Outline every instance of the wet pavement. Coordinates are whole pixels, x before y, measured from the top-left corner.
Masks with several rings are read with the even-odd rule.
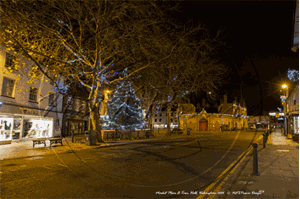
[[[294,198],[299,198],[299,143],[292,140],[283,135],[280,131],[276,131],[269,135],[268,140],[266,144],[266,148],[263,148],[262,142],[259,143],[257,156],[258,164],[258,175],[255,175],[255,171],[253,169],[253,149],[249,150],[240,164],[239,164],[230,172],[219,186],[207,191],[199,196],[198,198],[273,198],[281,198],[285,199]]]
[[[252,140],[257,141],[263,132],[229,132],[193,132],[191,136],[179,135],[169,137],[162,135],[154,139],[124,141],[118,141],[114,143],[97,144],[96,146],[88,146],[84,144],[68,142],[69,137],[63,141],[63,146],[57,145],[50,148],[48,141],[46,147],[37,144],[33,150],[32,142],[13,143],[9,158],[1,160],[1,186],[2,198],[168,198],[172,197],[185,198],[197,198],[197,192],[213,181],[248,147]],[[109,145],[115,147],[103,147]],[[5,149],[0,152],[5,153]]]

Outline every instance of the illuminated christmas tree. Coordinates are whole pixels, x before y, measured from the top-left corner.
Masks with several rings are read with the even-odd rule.
[[[128,79],[121,82],[113,92],[108,102],[108,111],[109,119],[110,123],[109,128],[114,129],[131,130],[144,128],[145,123],[143,120],[143,115],[142,104],[140,100],[136,95],[135,90],[132,85],[132,82]],[[125,69],[124,75],[127,76],[127,70]]]

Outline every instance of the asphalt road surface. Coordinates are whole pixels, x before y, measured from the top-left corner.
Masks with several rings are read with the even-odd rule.
[[[195,198],[199,195],[192,191],[202,191],[211,183],[236,159],[242,154],[252,141],[255,141],[263,132],[228,131],[210,134],[204,133],[198,133],[190,136],[173,139],[164,139],[113,147],[79,151],[53,155],[49,155],[26,158],[5,160],[1,161],[1,198],[173,198]]]

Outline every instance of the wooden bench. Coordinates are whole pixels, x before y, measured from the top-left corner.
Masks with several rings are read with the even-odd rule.
[[[62,138],[48,138],[48,139],[50,142],[50,146],[51,148],[52,144],[55,144],[60,143],[61,145],[62,146],[63,146],[62,142]]]

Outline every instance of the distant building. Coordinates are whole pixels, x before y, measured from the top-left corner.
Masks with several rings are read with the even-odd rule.
[[[270,120],[270,116],[248,116],[248,125],[251,126],[249,125],[253,126],[253,125],[257,128],[268,128],[268,127]]]
[[[65,136],[70,136],[73,134],[83,134],[85,130],[88,130],[89,120],[89,114],[87,101],[88,97],[88,93],[84,91],[85,88],[75,84],[72,84],[72,89],[69,91],[68,96],[64,96],[63,101],[63,131],[62,135]]]
[[[153,115],[152,120],[153,129],[154,128],[167,128],[167,118],[168,120],[167,113],[167,109],[165,108],[163,108],[161,112],[158,113]],[[173,109],[172,107],[171,112],[170,127],[173,128],[177,127],[178,125],[178,118],[176,114],[177,113],[176,109]]]
[[[227,125],[231,129],[244,129],[248,128],[248,121],[247,110],[244,99],[241,99],[239,103],[236,99],[233,103],[227,103],[227,95],[224,95],[224,100],[221,100],[221,104],[218,108],[218,112],[213,113],[209,113],[203,108],[201,112],[192,114],[183,114],[180,118],[180,128],[190,128],[197,131],[210,131],[219,130],[222,125]]]

